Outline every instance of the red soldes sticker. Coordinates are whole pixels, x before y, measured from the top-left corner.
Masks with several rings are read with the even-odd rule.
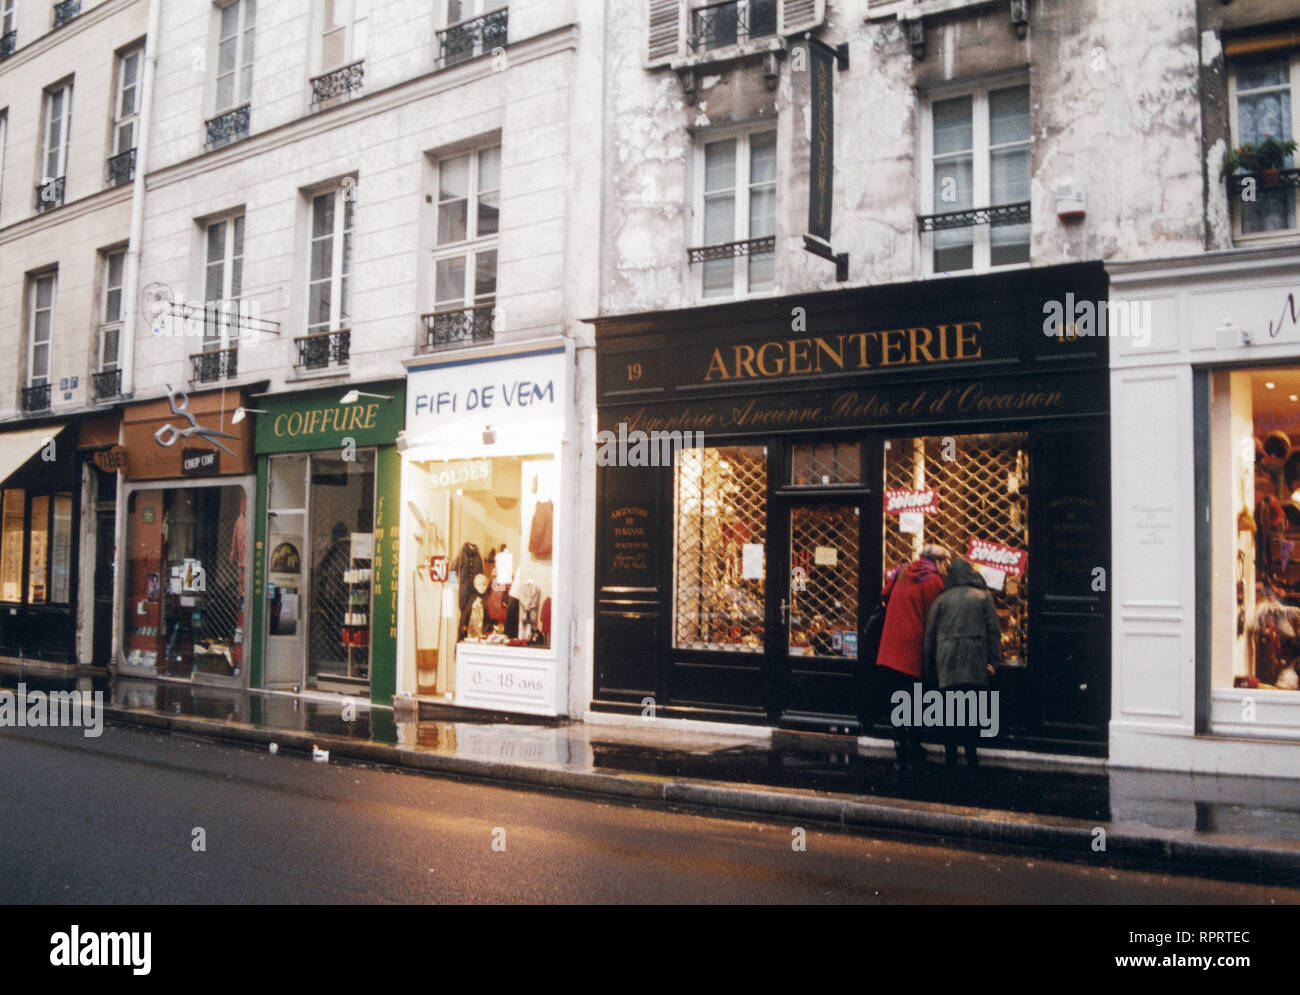
[[[888,489],[884,491],[885,514],[900,514],[904,512],[919,512],[927,514],[937,513],[938,509],[937,492],[933,489],[916,490],[904,489]]]
[[[1027,567],[1027,551],[1017,549],[987,540],[972,537],[969,541],[966,558],[973,564],[984,565],[998,569],[1009,575],[1019,577],[1023,576]]]

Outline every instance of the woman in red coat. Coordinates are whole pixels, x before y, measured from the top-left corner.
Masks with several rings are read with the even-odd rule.
[[[887,717],[893,710],[891,699],[895,692],[902,690],[911,696],[924,671],[924,641],[927,613],[932,603],[944,589],[946,573],[952,554],[944,547],[935,543],[924,546],[916,560],[891,572],[882,595],[887,604],[874,676],[879,692],[880,707]],[[894,726],[894,743],[900,765],[925,758],[917,730],[904,726]]]

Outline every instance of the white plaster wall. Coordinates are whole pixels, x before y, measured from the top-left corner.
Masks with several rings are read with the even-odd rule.
[[[1028,67],[1032,121],[1032,265],[1084,260],[1157,258],[1199,252],[1203,243],[1203,181],[1199,147],[1198,52],[1194,4],[1181,0],[1080,0],[1066,4],[1033,4],[1029,38],[1017,42],[1002,4],[928,19],[926,59],[914,61],[903,25],[895,18],[868,18],[864,0],[829,0],[821,39],[831,45],[849,42],[851,68],[835,74],[836,157],[833,246],[850,254],[850,286],[919,280],[924,274],[917,224],[921,90]],[[645,70],[646,23],[645,4],[616,4],[609,14],[606,109],[608,122],[606,196],[619,210],[605,212],[601,313],[682,307],[695,303],[686,257],[691,235],[691,129],[707,130],[735,119],[736,99],[717,100],[719,93],[740,87],[768,106],[739,118],[775,115],[778,123],[777,295],[838,288],[832,265],[804,251],[808,181],[807,77],[784,61],[777,89],[767,94],[761,68],[754,60],[701,69],[697,104],[688,107],[677,75],[669,69]],[[1056,216],[1055,183],[1069,177],[1086,184],[1088,217],[1080,222],[1061,223]]]

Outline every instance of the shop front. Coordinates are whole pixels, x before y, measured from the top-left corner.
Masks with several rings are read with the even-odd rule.
[[[594,710],[725,721],[826,731],[889,734],[870,704],[870,664],[858,655],[863,626],[877,601],[886,569],[916,557],[926,543],[941,543],[981,569],[998,608],[1004,664],[993,683],[1000,700],[1000,743],[1085,754],[1104,753],[1109,695],[1108,516],[1109,425],[1105,343],[1048,326],[1053,303],[1105,300],[1106,278],[1100,265],[1080,264],[968,278],[745,302],[678,312],[598,319],[598,471]]]
[[[568,624],[572,598],[561,579],[570,576],[571,540],[562,510],[574,501],[567,483],[572,479],[569,382],[574,368],[571,345],[557,340],[450,362],[412,365],[408,371],[406,425],[402,446],[403,492],[399,630],[402,689],[422,700],[500,711],[558,716],[567,710],[569,670]]]
[[[247,686],[248,638],[248,592],[251,580],[251,538],[248,521],[252,508],[255,465],[251,424],[235,414],[249,402],[243,390],[220,390],[189,394],[179,390],[162,399],[129,405],[124,410],[121,461],[127,477],[122,489],[123,539],[119,673],[125,676],[168,678],[235,687]],[[111,449],[97,459],[105,467],[114,467],[118,453]]]
[[[78,562],[77,527],[81,510],[82,486],[76,426],[52,423],[0,432],[0,656],[69,664],[77,663]]]
[[[394,381],[305,392],[256,396],[257,504],[253,588],[254,612],[253,685],[269,689],[349,694],[390,705],[395,686],[400,476],[395,440],[402,426],[406,385]]]
[[[1120,307],[1148,315],[1149,337],[1111,339],[1114,424],[1130,424],[1135,430],[1117,434],[1113,453],[1117,622],[1113,643],[1117,681],[1111,724],[1111,757],[1116,765],[1268,776],[1300,776],[1300,407],[1300,267],[1293,248],[1214,252],[1195,258],[1110,267],[1112,291]]]

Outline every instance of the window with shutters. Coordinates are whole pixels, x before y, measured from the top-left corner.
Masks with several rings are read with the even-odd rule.
[[[680,59],[695,62],[719,60],[745,53],[747,45],[753,44],[761,51],[760,43],[773,42],[779,36],[794,35],[818,27],[825,19],[825,0],[645,0],[647,13],[647,66],[668,65]]]

